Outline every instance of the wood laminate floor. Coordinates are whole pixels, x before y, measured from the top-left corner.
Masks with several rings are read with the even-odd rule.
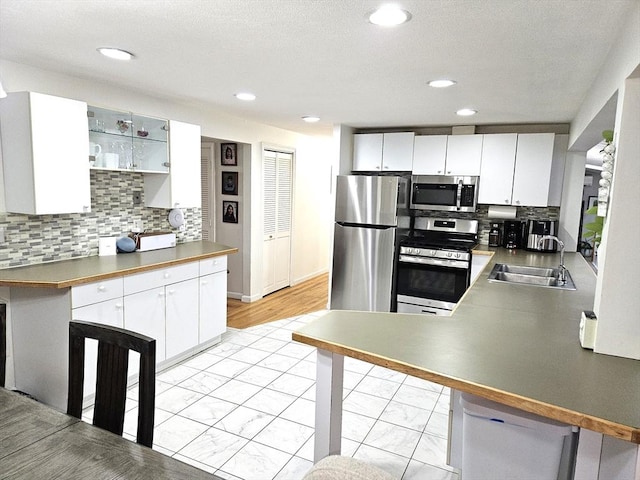
[[[228,327],[243,329],[260,324],[313,312],[327,308],[328,298],[328,272],[296,285],[279,290],[255,302],[247,303],[234,299],[228,299],[227,314],[227,323]]]

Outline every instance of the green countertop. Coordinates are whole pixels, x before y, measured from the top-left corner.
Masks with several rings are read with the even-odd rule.
[[[151,251],[126,253],[108,256],[94,256],[0,270],[0,286],[36,288],[67,288],[73,286],[116,277],[200,260],[212,257],[236,253],[239,249],[220,244],[206,241],[198,241],[179,244],[175,247]]]
[[[547,417],[640,444],[640,361],[599,354],[581,347],[578,336],[581,310],[592,310],[596,280],[595,272],[579,253],[566,253],[565,262],[577,287],[576,291],[557,290],[540,287],[489,282],[488,276],[494,263],[543,266],[557,266],[560,255],[484,248],[485,252],[495,254],[460,302],[450,318],[424,315],[343,311],[331,311],[293,334],[295,340],[380,365]]]

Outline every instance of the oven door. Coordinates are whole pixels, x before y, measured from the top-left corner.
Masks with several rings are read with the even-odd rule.
[[[449,260],[401,255],[398,262],[396,291],[397,295],[397,312],[433,313],[434,314],[449,315],[468,287],[470,279],[470,263],[466,261]],[[416,307],[429,307],[420,312],[416,311]]]

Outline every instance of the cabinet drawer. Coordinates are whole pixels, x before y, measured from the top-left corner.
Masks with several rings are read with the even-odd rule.
[[[209,274],[227,270],[227,256],[225,255],[223,256],[209,258],[204,260],[200,260],[200,276],[208,275]]]
[[[189,279],[198,277],[199,273],[199,267],[198,262],[192,262],[186,264],[159,269],[137,274],[131,275],[124,277],[124,296],[174,283]]]
[[[73,287],[71,288],[72,303],[72,308],[76,308],[100,302],[117,298],[123,296],[123,277],[116,278]]]

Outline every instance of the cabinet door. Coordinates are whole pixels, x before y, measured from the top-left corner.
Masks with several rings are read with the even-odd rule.
[[[162,361],[166,358],[165,351],[165,287],[160,287],[130,295],[124,296],[124,307],[125,311],[124,322],[124,328],[138,332],[148,336],[156,340],[156,362]],[[130,365],[130,374],[138,371],[138,365]]]
[[[382,171],[411,171],[413,161],[414,139],[415,135],[414,132],[395,132],[393,133],[385,133],[383,136],[383,144],[382,167]]]
[[[412,173],[415,175],[444,175],[447,147],[447,135],[423,135],[421,136],[416,136],[414,140],[414,151]]]
[[[200,126],[174,121],[169,121],[169,148],[170,166],[169,175],[146,174],[144,179],[145,197],[145,205],[150,207],[165,208],[181,207],[186,208],[201,207],[201,131]]]
[[[547,206],[548,200],[554,141],[554,133],[544,133],[540,134],[518,134],[512,201],[512,205],[538,206],[542,207]]]
[[[72,320],[78,320],[85,321],[122,328],[124,324],[123,302],[121,297],[115,299],[109,300],[72,309]],[[85,345],[85,373],[83,395],[84,398],[95,393],[97,357],[97,340],[87,339]]]
[[[11,93],[1,101],[0,116],[2,127],[2,141],[6,205],[7,212],[35,214],[84,213],[90,211],[91,199],[88,155],[89,143],[86,119],[87,106],[84,102],[30,92]]]
[[[204,276],[200,278],[199,343],[204,343],[219,336],[226,331],[227,288],[227,270]]]
[[[383,138],[383,134],[354,134],[354,140],[353,163],[353,171],[380,171],[382,164]]]
[[[449,135],[447,141],[446,175],[461,176],[476,176],[480,175],[480,169],[482,154],[482,145],[483,135]]]
[[[189,350],[198,345],[198,338],[199,294],[198,279],[193,279],[182,282],[166,286],[166,358],[170,358]]]
[[[511,205],[516,152],[517,134],[491,134],[483,136],[482,157],[479,184],[478,204]]]

